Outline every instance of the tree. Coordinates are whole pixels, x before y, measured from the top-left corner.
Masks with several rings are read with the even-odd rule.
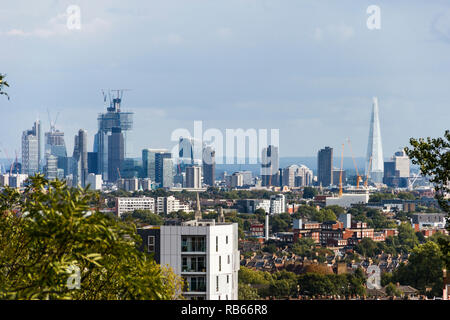
[[[412,251],[407,265],[401,265],[394,273],[394,279],[398,282],[410,285],[419,290],[423,294],[427,294],[431,296],[438,296],[442,295],[443,277],[443,269],[445,265],[445,258],[442,253],[439,246],[434,241],[429,241],[411,250]],[[431,292],[426,292],[426,288],[431,288]]]
[[[375,256],[378,252],[378,250],[377,243],[370,238],[363,238],[357,245],[355,249],[359,253],[366,257],[375,257]]]
[[[70,189],[64,182],[57,180],[50,182],[40,175],[29,178],[29,183],[22,195],[17,190],[6,187],[0,195],[0,299],[88,299],[92,300],[105,299],[179,299],[183,282],[170,269],[162,268],[147,254],[137,249],[142,240],[137,234],[134,224],[126,223],[100,213],[96,208],[99,204],[99,195],[86,189]]]
[[[8,99],[9,101],[9,95],[4,91],[4,87],[9,87],[9,85],[5,80],[6,75],[0,73],[0,95],[5,95]]]
[[[395,296],[398,297],[402,295],[402,292],[398,289],[396,285],[395,285],[391,282],[385,287],[385,291],[388,296],[391,297]]]
[[[257,289],[253,288],[250,284],[246,284],[239,282],[238,287],[238,299],[241,300],[260,300],[261,298],[258,293]]]
[[[315,197],[318,193],[317,189],[313,187],[304,187],[303,192],[303,198],[307,199],[311,199]]]
[[[332,210],[328,209],[321,209],[320,211],[316,212],[314,219],[314,220],[319,222],[332,221],[336,221],[337,219],[335,214]]]
[[[436,192],[436,197],[442,209],[448,213],[450,213],[450,206],[448,200],[444,198],[446,193],[450,193],[450,187],[449,183],[450,179],[450,130],[446,130],[444,134],[444,138],[418,138],[420,139],[411,138],[410,142],[412,149],[408,148],[405,148],[405,152],[411,159],[413,164],[416,164],[420,166],[421,175],[426,175],[431,177],[430,181],[434,184]]]

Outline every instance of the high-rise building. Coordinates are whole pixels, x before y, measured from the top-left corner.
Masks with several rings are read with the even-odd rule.
[[[142,161],[143,177],[146,178],[150,178],[151,180],[156,182],[156,154],[161,153],[168,153],[170,152],[166,149],[143,149],[142,152]]]
[[[400,151],[395,153],[391,160],[384,162],[384,172],[383,183],[391,187],[408,187],[408,180],[410,176],[410,160],[404,151]]]
[[[164,160],[167,159],[171,159],[173,155],[169,152],[156,152],[154,156],[155,158],[155,182],[162,185],[164,173]],[[166,174],[169,172],[167,171],[169,163],[166,162]],[[170,163],[172,163],[171,170],[173,170],[173,162]]]
[[[138,229],[138,233],[143,240],[140,250],[153,254],[157,264],[170,266],[177,275],[183,277],[187,286],[182,295],[187,299],[208,300],[238,300],[238,274],[240,262],[240,253],[238,249],[238,223],[215,222],[214,220],[198,219],[175,225],[166,225],[155,227],[151,226]]]
[[[173,187],[174,167],[172,158],[168,157],[164,157],[163,159],[162,157],[162,166],[161,181],[160,183],[162,188],[169,188]]]
[[[187,166],[196,165],[201,165],[202,163],[204,144],[202,141],[191,137],[180,137],[179,142],[179,149],[177,170],[177,174],[185,172]]]
[[[242,187],[244,184],[244,178],[243,174],[239,172],[236,172],[231,175],[231,188]]]
[[[125,154],[124,149],[124,137],[120,127],[112,127],[111,134],[108,138],[108,181],[112,182],[116,182],[120,177],[120,171],[122,168],[123,163]]]
[[[332,173],[333,167],[333,148],[326,147],[323,149],[319,150],[318,155],[318,183],[324,187],[327,187],[333,184],[333,177]]]
[[[261,163],[261,177],[263,186],[267,186],[278,185],[278,178],[279,162],[278,147],[271,145],[270,144],[267,148],[263,148],[262,152]]]
[[[190,167],[186,167],[186,186],[187,188],[191,188],[200,189],[202,186],[201,182],[202,178],[201,167],[199,166],[188,166]]]
[[[203,149],[203,183],[206,185],[210,186],[214,186],[215,180],[215,152],[213,148],[209,146],[208,146]]]
[[[50,131],[45,133],[45,155],[49,154],[53,155],[57,157],[67,157],[67,152],[64,137],[64,132],[57,130],[53,127],[51,127]]]
[[[92,173],[89,173],[87,178],[86,185],[90,184],[90,189],[93,190],[100,190],[102,189],[102,185],[103,183],[101,175],[96,174]]]
[[[36,126],[31,130],[27,130],[23,132],[22,137],[22,173],[26,174],[31,176],[39,172],[39,139],[37,135],[35,130]]]
[[[380,126],[378,104],[378,99],[374,96],[370,125],[369,137],[368,144],[366,162],[366,174],[370,171],[370,177],[373,182],[377,183],[381,183],[383,179],[384,164],[383,155],[381,135]]]
[[[127,149],[127,138],[126,140],[127,132],[131,130],[133,125],[133,112],[122,112],[121,109],[122,95],[123,91],[117,89],[117,97],[112,99],[106,113],[99,114],[98,119],[98,131],[95,136],[94,145],[94,149],[93,151],[98,153],[98,164],[97,168],[99,173],[101,173],[104,181],[113,181],[116,176],[111,179],[107,176],[110,172],[114,172],[114,170],[108,170],[109,161],[108,158],[110,150],[108,146],[109,140],[109,136],[112,135],[113,128],[119,128],[123,136],[123,142],[124,158],[126,157]],[[114,141],[120,144],[120,138],[117,137],[117,130],[116,133],[116,137]],[[114,159],[115,164],[119,159]],[[117,151],[117,145],[113,148]],[[118,174],[116,169],[114,174]]]
[[[38,172],[40,172],[41,166],[42,157],[41,138],[41,129],[40,120],[35,120],[32,130],[27,130],[23,131],[22,138],[22,171],[24,174],[33,175]]]
[[[88,166],[87,143],[87,132],[81,128],[78,133],[74,139],[74,150],[72,158],[72,164],[73,184],[78,185],[85,188],[85,184],[88,174]]]
[[[45,175],[48,180],[56,180],[54,179],[58,178],[58,159],[56,156],[49,154],[47,155],[46,156],[46,164],[44,169]]]

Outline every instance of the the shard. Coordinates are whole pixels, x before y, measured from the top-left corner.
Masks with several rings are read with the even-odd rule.
[[[373,103],[370,127],[368,145],[366,163],[366,174],[369,173],[371,181],[375,183],[382,183],[383,179],[384,163],[383,156],[381,135],[379,118],[378,101],[377,97],[373,97]]]

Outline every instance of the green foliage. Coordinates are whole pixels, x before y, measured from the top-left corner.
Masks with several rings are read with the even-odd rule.
[[[130,221],[135,221],[137,224],[142,225],[161,225],[164,223],[164,219],[160,216],[151,212],[152,211],[146,210],[135,210],[131,213],[125,213],[121,215],[122,220]]]
[[[182,282],[171,270],[160,268],[149,255],[136,250],[141,241],[133,224],[125,223],[104,215],[92,208],[97,206],[99,201],[98,195],[85,189],[69,189],[63,181],[47,181],[41,174],[30,178],[29,184],[23,194],[7,187],[0,195],[0,299],[7,299],[173,299],[180,296]],[[67,284],[75,277],[67,271],[72,267],[79,270],[80,278],[80,289],[71,289]]]
[[[0,73],[0,95],[5,95],[8,99],[8,100],[10,99],[8,94],[4,91],[4,87],[9,87],[9,85],[5,80],[6,75]]]
[[[373,257],[380,252],[378,252],[378,247],[376,242],[369,238],[364,238],[356,245],[355,250],[362,255],[366,257]]]
[[[400,297],[402,294],[402,292],[398,289],[396,285],[395,285],[391,282],[385,287],[385,291],[388,296],[393,297],[393,296]]]
[[[315,197],[318,193],[318,190],[316,188],[312,187],[304,187],[303,192],[303,198],[307,199],[311,199]]]
[[[254,288],[249,284],[246,284],[239,282],[238,287],[238,299],[241,300],[260,300],[261,298],[258,293],[258,290]]]
[[[333,210],[329,209],[322,209],[316,213],[314,217],[314,220],[320,222],[332,221],[336,221],[337,219],[337,218]]]
[[[426,294],[430,296],[442,296],[443,276],[443,268],[445,267],[446,259],[439,245],[432,241],[429,241],[413,249],[407,265],[402,265],[393,273],[393,279],[398,283],[410,285],[419,290],[422,294]],[[426,288],[431,288],[431,292],[426,292]]]
[[[434,184],[436,192],[436,196],[442,209],[448,213],[450,213],[450,206],[448,200],[444,198],[445,193],[450,193],[450,188],[448,184],[450,180],[450,130],[446,130],[443,138],[421,138],[417,139],[413,138],[410,139],[411,148],[405,148],[405,152],[411,159],[413,164],[419,165],[420,167],[421,174],[430,177],[430,181]]]
[[[314,218],[317,211],[314,207],[307,205],[300,205],[297,211],[298,216],[297,214],[295,217],[296,218],[303,218],[312,219]]]

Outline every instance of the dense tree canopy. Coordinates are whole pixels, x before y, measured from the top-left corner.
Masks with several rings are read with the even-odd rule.
[[[405,148],[405,151],[412,161],[412,163],[420,166],[420,170],[422,175],[430,176],[430,181],[435,185],[436,195],[440,205],[447,213],[450,213],[450,206],[448,200],[444,198],[446,193],[450,193],[450,130],[446,130],[443,138],[421,138],[417,139],[413,138],[410,139],[411,148]]]
[[[125,223],[96,211],[98,201],[97,194],[81,189],[70,189],[63,181],[48,182],[41,174],[31,178],[23,194],[14,189],[6,187],[0,194],[0,298],[5,299],[173,299],[179,297],[182,282],[171,270],[160,268],[149,255],[136,250],[142,239],[137,235],[134,224]]]

